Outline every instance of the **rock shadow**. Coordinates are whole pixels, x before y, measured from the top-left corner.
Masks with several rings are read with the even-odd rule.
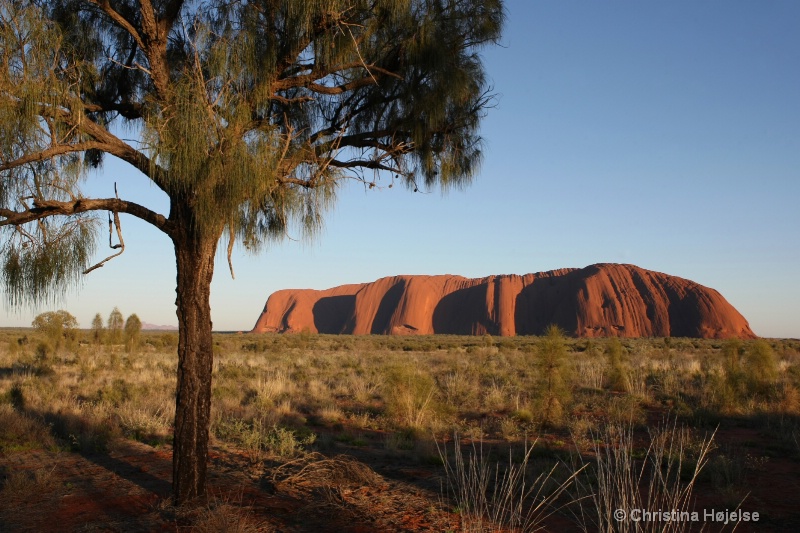
[[[482,284],[457,290],[442,297],[434,309],[432,320],[433,334],[474,335],[486,334],[497,335],[499,331],[499,326],[495,321],[491,320],[487,313],[487,295],[488,285]]]
[[[355,313],[356,295],[340,295],[320,298],[313,306],[312,311],[315,328],[319,333],[328,334],[348,334],[352,333],[352,324]]]

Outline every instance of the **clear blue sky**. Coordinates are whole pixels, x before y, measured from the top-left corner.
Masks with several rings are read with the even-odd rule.
[[[470,277],[584,266],[599,262],[623,262],[687,278],[717,289],[745,316],[758,336],[800,337],[800,32],[800,3],[795,0],[755,1],[586,2],[510,0],[502,46],[485,51],[486,64],[499,100],[484,122],[485,161],[477,181],[467,190],[416,195],[402,188],[366,190],[355,185],[344,186],[321,234],[312,242],[283,241],[256,258],[239,251],[235,255],[236,280],[231,280],[223,254],[219,258],[211,297],[215,330],[247,330],[253,326],[270,292],[285,288],[323,288],[399,274],[458,274]],[[154,324],[177,324],[174,305],[175,267],[169,239],[129,216],[123,219],[127,252],[86,277],[84,285],[59,305],[0,314],[2,325],[29,325],[36,313],[57,307],[70,310],[86,328],[97,311],[106,317],[114,306]],[[166,204],[154,188],[123,166],[109,162],[88,190],[111,197],[115,179],[123,197],[145,201],[166,213]]]

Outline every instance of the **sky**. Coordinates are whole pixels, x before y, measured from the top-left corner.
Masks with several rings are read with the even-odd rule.
[[[218,258],[212,289],[212,317],[215,331],[251,330],[272,291],[289,288],[325,288],[401,274],[456,274],[468,277],[527,273],[606,262],[627,263],[689,279],[717,290],[746,317],[757,336],[800,338],[800,25],[800,3],[795,0],[747,1],[729,0],[650,2],[613,0],[608,2],[507,0],[507,22],[500,45],[483,51],[486,68],[498,99],[480,128],[485,141],[484,163],[473,185],[461,191],[413,193],[402,187],[366,189],[354,183],[343,185],[319,235],[313,241],[289,240],[274,244],[257,257],[237,248],[233,258],[236,277],[231,279],[223,252]],[[92,273],[62,301],[34,309],[0,310],[0,326],[28,326],[37,313],[58,308],[68,309],[87,328],[98,311],[106,318],[114,306],[151,324],[176,325],[174,255],[168,238],[134,218],[122,215],[126,252]],[[133,170],[111,160],[86,185],[87,192],[110,198],[116,180],[122,198],[138,201],[166,214],[167,200]],[[98,261],[109,251],[101,246]]]

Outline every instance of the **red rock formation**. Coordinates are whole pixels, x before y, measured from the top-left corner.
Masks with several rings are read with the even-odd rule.
[[[383,278],[371,283],[346,285],[326,290],[281,290],[270,296],[252,332],[297,332],[307,329],[312,332],[358,334],[490,334],[494,335],[541,334],[548,325],[557,324],[573,335],[583,337],[611,336],[634,337],[669,336],[715,338],[755,338],[747,322],[717,291],[684,279],[623,264],[598,264],[581,269],[563,269],[527,275],[504,275],[473,279],[450,275],[430,276],[399,276]]]

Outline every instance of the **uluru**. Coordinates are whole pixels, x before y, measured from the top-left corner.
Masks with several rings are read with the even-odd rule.
[[[496,335],[505,336],[542,334],[547,326],[555,324],[576,337],[637,337],[756,338],[746,319],[717,291],[689,280],[627,264],[596,264],[581,268],[568,268],[523,275],[498,275],[481,278],[468,278],[452,275],[404,275],[382,278],[370,283],[344,285],[325,290],[299,289],[280,290],[270,296],[252,332],[299,332],[305,330],[315,333],[425,335],[429,334]]]

